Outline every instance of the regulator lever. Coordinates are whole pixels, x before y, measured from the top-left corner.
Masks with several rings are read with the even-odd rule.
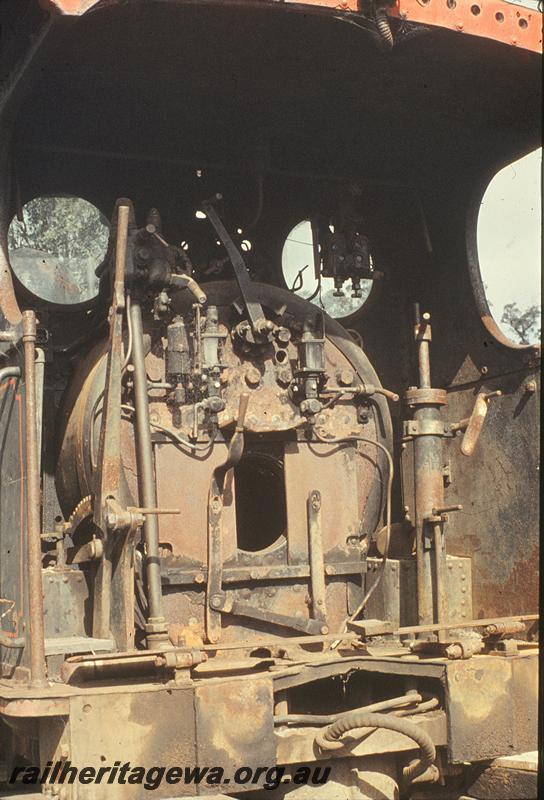
[[[257,299],[255,288],[242,255],[234,243],[215,208],[214,204],[222,199],[222,195],[218,194],[202,203],[202,208],[228,253],[235,275],[236,280],[240,289],[254,335],[257,339],[263,334],[268,333],[268,322],[265,316],[261,305]]]
[[[475,448],[483,427],[488,411],[488,404],[491,399],[502,396],[502,392],[498,390],[488,393],[480,393],[476,398],[473,410],[470,417],[462,420],[458,423],[453,423],[449,428],[454,432],[460,430],[465,430],[461,446],[461,453],[466,456],[471,456]]]

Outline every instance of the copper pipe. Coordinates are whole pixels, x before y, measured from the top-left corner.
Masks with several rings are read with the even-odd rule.
[[[28,310],[22,314],[24,354],[26,450],[27,490],[27,517],[29,616],[30,628],[30,669],[31,685],[37,687],[46,685],[46,674],[42,566],[40,510],[40,480],[37,423],[36,384],[36,316],[34,311]]]

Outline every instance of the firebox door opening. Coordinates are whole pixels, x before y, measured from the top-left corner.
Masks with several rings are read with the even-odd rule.
[[[256,553],[277,546],[283,542],[286,534],[287,520],[283,458],[281,453],[269,452],[259,449],[245,453],[234,471],[237,541],[238,550]]]

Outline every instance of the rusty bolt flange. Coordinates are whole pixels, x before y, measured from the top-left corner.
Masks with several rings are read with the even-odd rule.
[[[284,367],[279,369],[277,373],[277,380],[280,385],[287,387],[291,383],[292,377],[292,373],[290,367]]]
[[[245,377],[246,382],[248,386],[253,388],[257,387],[260,383],[261,379],[261,375],[258,369],[254,367],[250,367],[247,371]]]
[[[300,405],[300,410],[302,414],[309,415],[313,415],[318,414],[322,407],[321,403],[318,399],[314,398],[309,398],[302,401]]]
[[[339,385],[344,386],[351,386],[354,381],[354,374],[351,370],[347,369],[342,369],[337,374],[337,380]]]
[[[289,329],[285,327],[281,327],[276,330],[276,338],[278,342],[285,345],[290,341],[291,337],[291,333]]]

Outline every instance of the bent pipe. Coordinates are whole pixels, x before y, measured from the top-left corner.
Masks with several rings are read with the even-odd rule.
[[[12,377],[21,377],[21,371],[20,367],[16,366],[8,366],[0,369],[0,383]]]
[[[433,764],[436,756],[435,746],[430,736],[415,723],[402,718],[385,715],[377,713],[356,711],[347,713],[318,733],[315,738],[316,745],[322,750],[334,750],[344,746],[338,741],[345,733],[361,728],[380,728],[390,730],[404,735],[413,740],[420,747],[420,759],[414,763],[404,768],[403,775],[405,781],[409,783],[422,774]]]
[[[0,635],[0,646],[9,649],[24,649],[26,642],[24,637],[15,638],[11,638],[6,634],[2,632]]]

